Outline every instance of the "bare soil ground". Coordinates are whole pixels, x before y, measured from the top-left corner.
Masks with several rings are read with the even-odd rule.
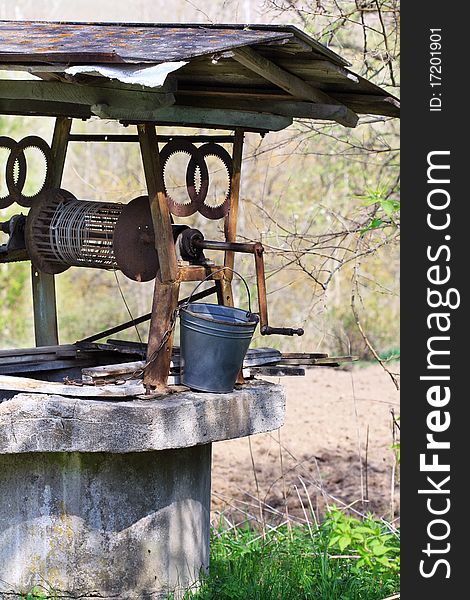
[[[237,440],[215,443],[213,453],[213,510],[215,518],[222,512],[231,521],[243,521],[246,514],[279,522],[288,517],[303,520],[312,507],[317,518],[321,518],[329,504],[345,504],[362,513],[371,512],[392,521],[399,516],[399,498],[397,484],[392,485],[394,464],[392,410],[397,417],[399,410],[399,395],[387,374],[377,364],[347,371],[330,368],[313,368],[307,371],[305,377],[285,377],[280,380],[287,390],[287,413],[285,425],[278,431]]]

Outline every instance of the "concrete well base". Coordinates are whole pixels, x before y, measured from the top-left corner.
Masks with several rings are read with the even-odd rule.
[[[30,590],[39,583],[73,597],[144,599],[161,598],[163,590],[189,586],[198,579],[200,569],[208,567],[210,508],[210,480],[211,444],[184,449],[125,454],[89,453],[33,453],[0,456],[0,546],[1,550],[0,589],[19,592]]]
[[[183,590],[197,583],[201,569],[207,569],[209,560],[211,446],[214,441],[245,436],[278,428],[284,421],[285,401],[281,386],[256,382],[230,394],[198,394],[186,391],[155,400],[114,402],[23,393],[0,403],[0,598],[17,598],[37,585],[53,590],[58,598],[145,600],[165,598],[168,591]]]

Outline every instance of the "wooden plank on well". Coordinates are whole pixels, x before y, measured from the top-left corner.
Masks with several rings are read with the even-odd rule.
[[[173,335],[169,333],[174,312],[177,306],[179,293],[178,268],[170,214],[167,203],[162,174],[155,126],[148,124],[139,124],[137,128],[149,198],[160,269],[155,280],[153,303],[152,307],[148,341],[147,360],[148,364],[144,372],[144,383],[147,389],[154,387],[160,391],[166,387],[168,378],[172,347]]]
[[[123,398],[140,395],[145,391],[141,381],[137,381],[131,380],[122,385],[108,385],[102,386],[74,385],[43,381],[29,378],[5,375],[0,375],[0,390],[30,393],[54,394],[64,396],[70,396],[78,398],[85,397]]]

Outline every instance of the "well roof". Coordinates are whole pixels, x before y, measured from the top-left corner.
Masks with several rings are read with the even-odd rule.
[[[348,70],[347,61],[294,26],[274,25],[111,23],[46,22],[34,21],[0,21],[0,70],[28,71],[39,77],[38,81],[0,83],[0,112],[8,114],[64,114],[74,117],[86,118],[93,115],[129,122],[137,121],[229,127],[246,125],[246,129],[261,130],[281,129],[297,118],[336,120],[346,126],[354,126],[359,113],[399,117],[399,101],[391,93]],[[157,65],[169,69],[169,74],[162,84],[138,84],[126,78],[131,73],[144,71]],[[124,99],[126,95],[134,94],[134,100]]]

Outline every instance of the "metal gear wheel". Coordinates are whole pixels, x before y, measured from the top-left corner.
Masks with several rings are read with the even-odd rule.
[[[198,148],[188,141],[179,139],[168,142],[161,151],[160,156],[161,169],[167,202],[171,213],[176,216],[185,217],[189,216],[197,212],[201,202],[201,197],[204,200],[207,193],[209,182],[209,177],[207,167],[203,158]],[[189,197],[191,201],[188,203],[178,203],[169,195],[165,179],[165,167],[170,157],[177,153],[184,153],[190,156],[190,160],[194,165],[194,174],[197,167],[199,167],[201,178],[201,185],[198,193],[196,189],[194,177],[189,170],[189,164],[186,176],[186,184]]]
[[[48,144],[41,138],[37,136],[26,136],[12,148],[7,162],[6,171],[6,182],[11,198],[23,207],[31,207],[36,199],[40,196],[43,191],[48,188],[51,177],[50,162],[51,164],[51,150]],[[43,184],[38,192],[30,196],[23,195],[23,189],[27,172],[27,166],[24,151],[28,148],[36,148],[44,155],[46,170]],[[18,163],[19,171],[15,182],[15,164]]]
[[[219,204],[215,206],[211,206],[205,203],[208,190],[208,186],[204,191],[200,189],[198,200],[198,211],[205,217],[212,220],[220,219],[226,216],[230,209],[230,202],[233,168],[232,159],[227,151],[221,145],[211,142],[201,145],[198,150],[205,165],[205,157],[209,156],[213,156],[219,159],[223,164],[227,170],[228,182],[228,188],[224,200]],[[188,168],[188,173],[194,182],[197,167],[196,163],[191,159]]]
[[[12,178],[16,186],[22,189],[26,179],[26,173],[27,169],[26,160],[24,154],[21,152],[13,163],[13,171]],[[5,136],[0,136],[0,147],[9,150],[11,156],[12,150],[17,147],[17,142],[12,138]],[[15,199],[10,192],[5,196],[0,196],[0,209],[7,207],[14,203]],[[7,165],[5,165],[5,181],[7,178]],[[17,166],[17,172],[16,170],[17,180],[15,181],[15,166]]]

